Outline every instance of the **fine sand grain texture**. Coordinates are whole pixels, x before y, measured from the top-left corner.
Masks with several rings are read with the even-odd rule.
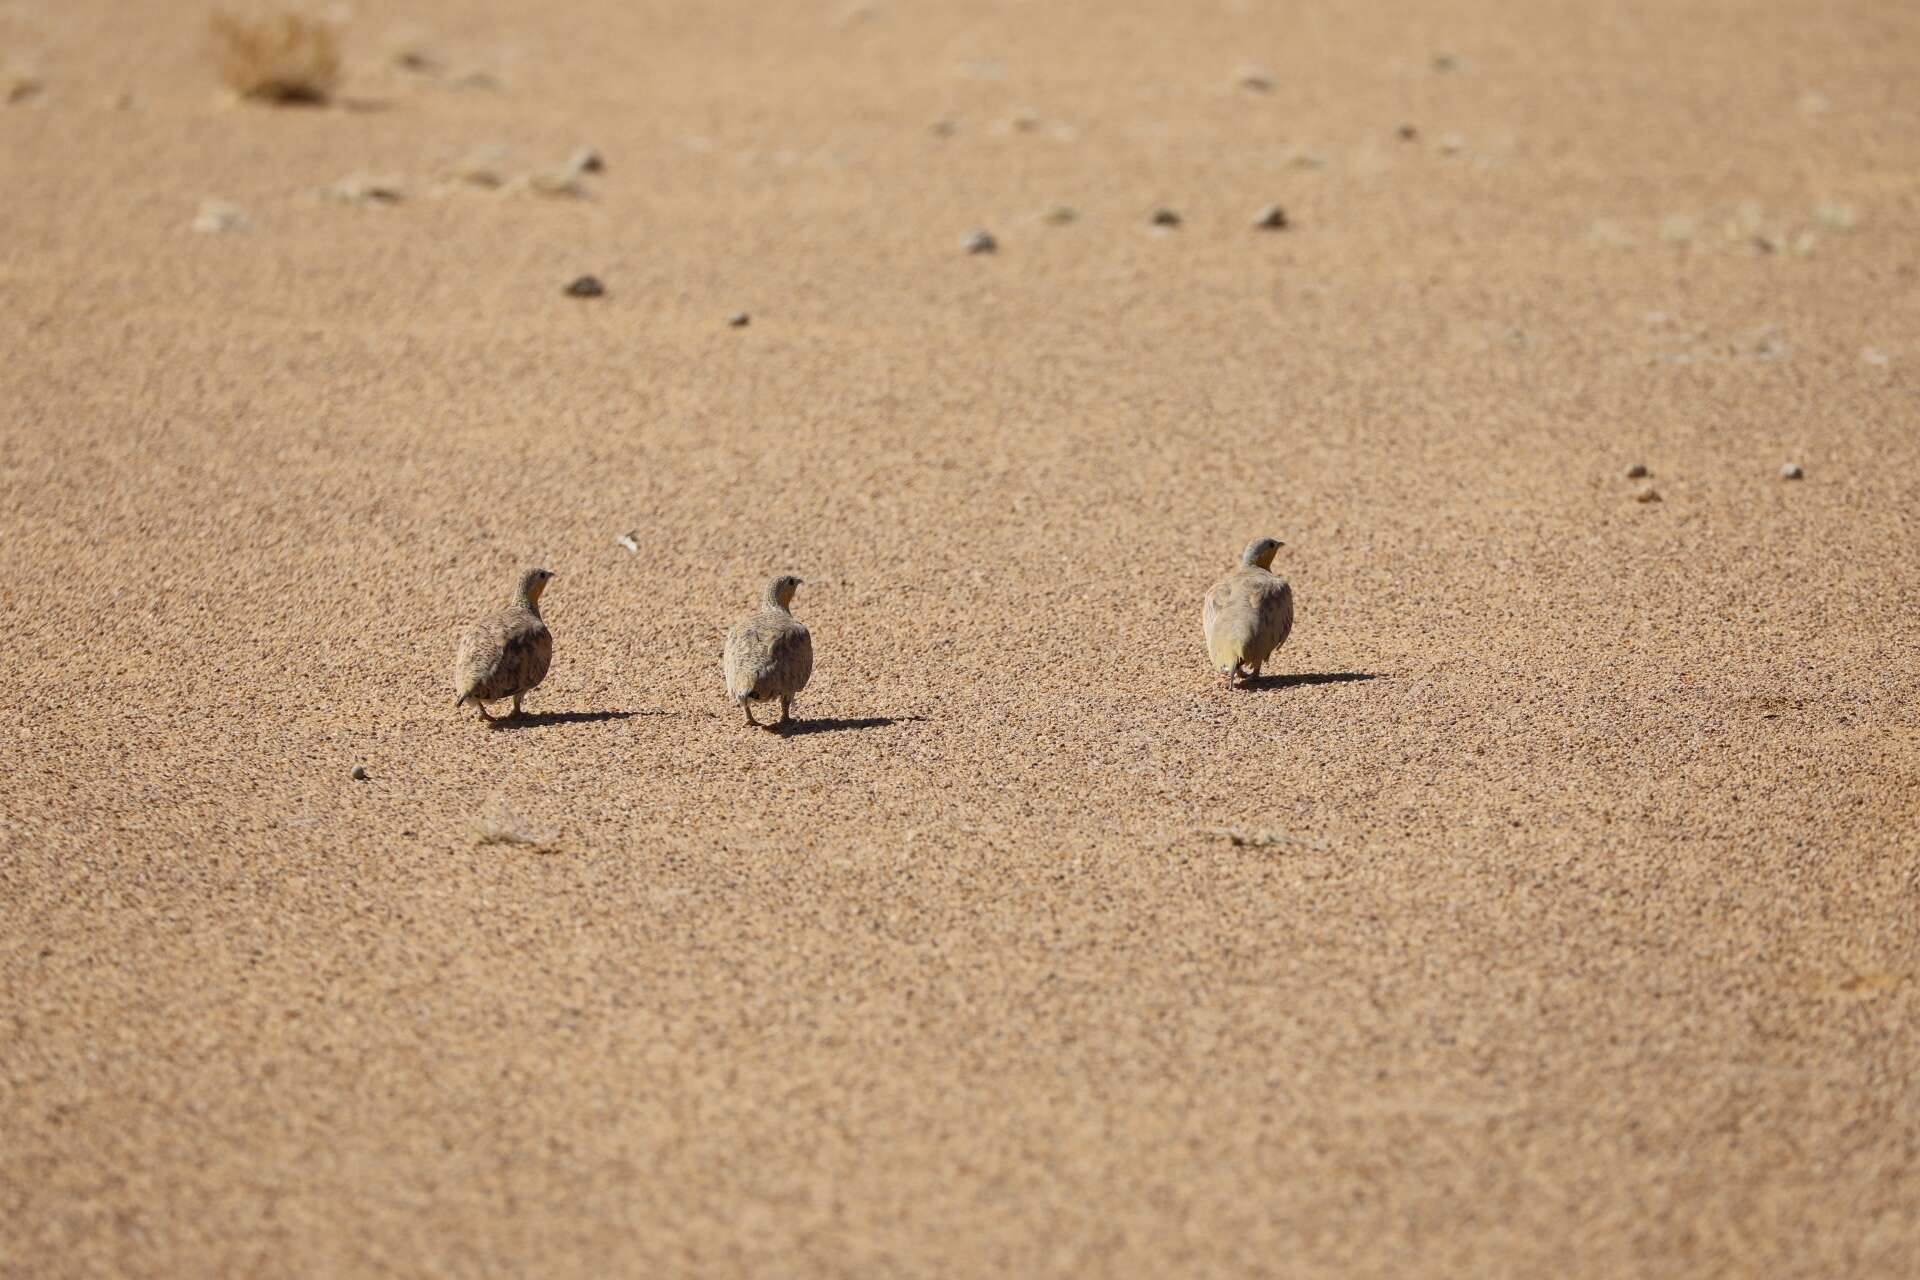
[[[39,89],[0,110],[0,624],[0,1276],[1913,1276],[1920,1256],[1920,26],[1899,3],[1493,0],[1373,4],[413,0],[353,7],[330,106],[236,102],[206,59],[204,5],[22,0],[0,11],[0,63],[28,68]],[[456,629],[522,565],[558,571],[544,611],[562,644],[527,716],[495,730],[447,704]],[[791,734],[747,733],[714,678],[724,630],[769,575],[796,568],[820,661]],[[1224,691],[1193,625],[1196,602],[1239,546],[1279,536],[1299,619],[1252,687]],[[606,158],[571,200],[526,193],[586,143]],[[399,202],[323,199],[352,173],[393,175]],[[191,229],[209,200],[247,212],[231,235]],[[458,176],[484,149],[497,184]]]

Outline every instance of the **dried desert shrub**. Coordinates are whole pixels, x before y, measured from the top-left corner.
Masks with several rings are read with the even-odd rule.
[[[324,103],[331,97],[340,79],[340,34],[334,24],[288,12],[246,19],[217,9],[208,18],[213,57],[222,81],[243,97],[278,103]]]

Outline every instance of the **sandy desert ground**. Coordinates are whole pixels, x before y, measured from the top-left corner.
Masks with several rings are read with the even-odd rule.
[[[1886,0],[1301,3],[420,1],[354,8],[340,100],[316,109],[237,104],[213,78],[200,3],[13,0],[0,10],[0,411],[0,622],[0,1276],[1906,1276],[1920,1261],[1920,9]],[[449,706],[453,634],[538,560],[557,657],[524,725],[492,731]],[[793,735],[748,732],[720,692],[720,636],[773,572],[795,571],[819,660]],[[1199,598],[1258,534],[1282,537],[1300,623],[1259,687],[1227,693],[1205,664]],[[606,157],[576,198],[523,189],[583,145]],[[195,232],[206,201],[243,210],[244,227]],[[537,844],[483,842],[504,808]]]

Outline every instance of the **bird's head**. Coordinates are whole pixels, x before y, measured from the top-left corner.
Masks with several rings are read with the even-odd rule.
[[[548,583],[555,575],[550,571],[541,567],[534,567],[524,570],[519,581],[517,592],[519,599],[530,607],[536,604]]]
[[[798,587],[802,585],[802,579],[791,575],[782,575],[771,580],[766,589],[765,598],[767,602],[783,610],[788,609]]]
[[[1249,544],[1243,554],[1242,565],[1269,569],[1276,553],[1285,544],[1273,538],[1262,537]]]

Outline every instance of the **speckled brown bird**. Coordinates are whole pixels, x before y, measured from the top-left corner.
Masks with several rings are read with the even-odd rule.
[[[551,667],[553,639],[539,611],[539,598],[554,574],[543,568],[529,568],[520,575],[510,604],[475,621],[460,638],[455,664],[456,707],[473,702],[483,720],[493,721],[484,704],[511,697],[511,716],[520,715],[522,696],[540,684]]]
[[[1269,537],[1253,541],[1243,553],[1240,566],[1208,591],[1203,607],[1202,623],[1209,654],[1215,668],[1223,672],[1229,689],[1241,672],[1257,677],[1265,660],[1285,642],[1291,629],[1295,612],[1290,584],[1270,571],[1271,562],[1282,543]]]
[[[769,581],[760,608],[736,624],[726,638],[722,664],[729,697],[742,706],[749,724],[759,727],[777,727],[789,722],[791,701],[808,683],[814,663],[809,629],[792,617],[789,607],[801,580],[792,576],[781,576]],[[779,700],[781,717],[776,726],[761,726],[751,712],[752,701]]]

